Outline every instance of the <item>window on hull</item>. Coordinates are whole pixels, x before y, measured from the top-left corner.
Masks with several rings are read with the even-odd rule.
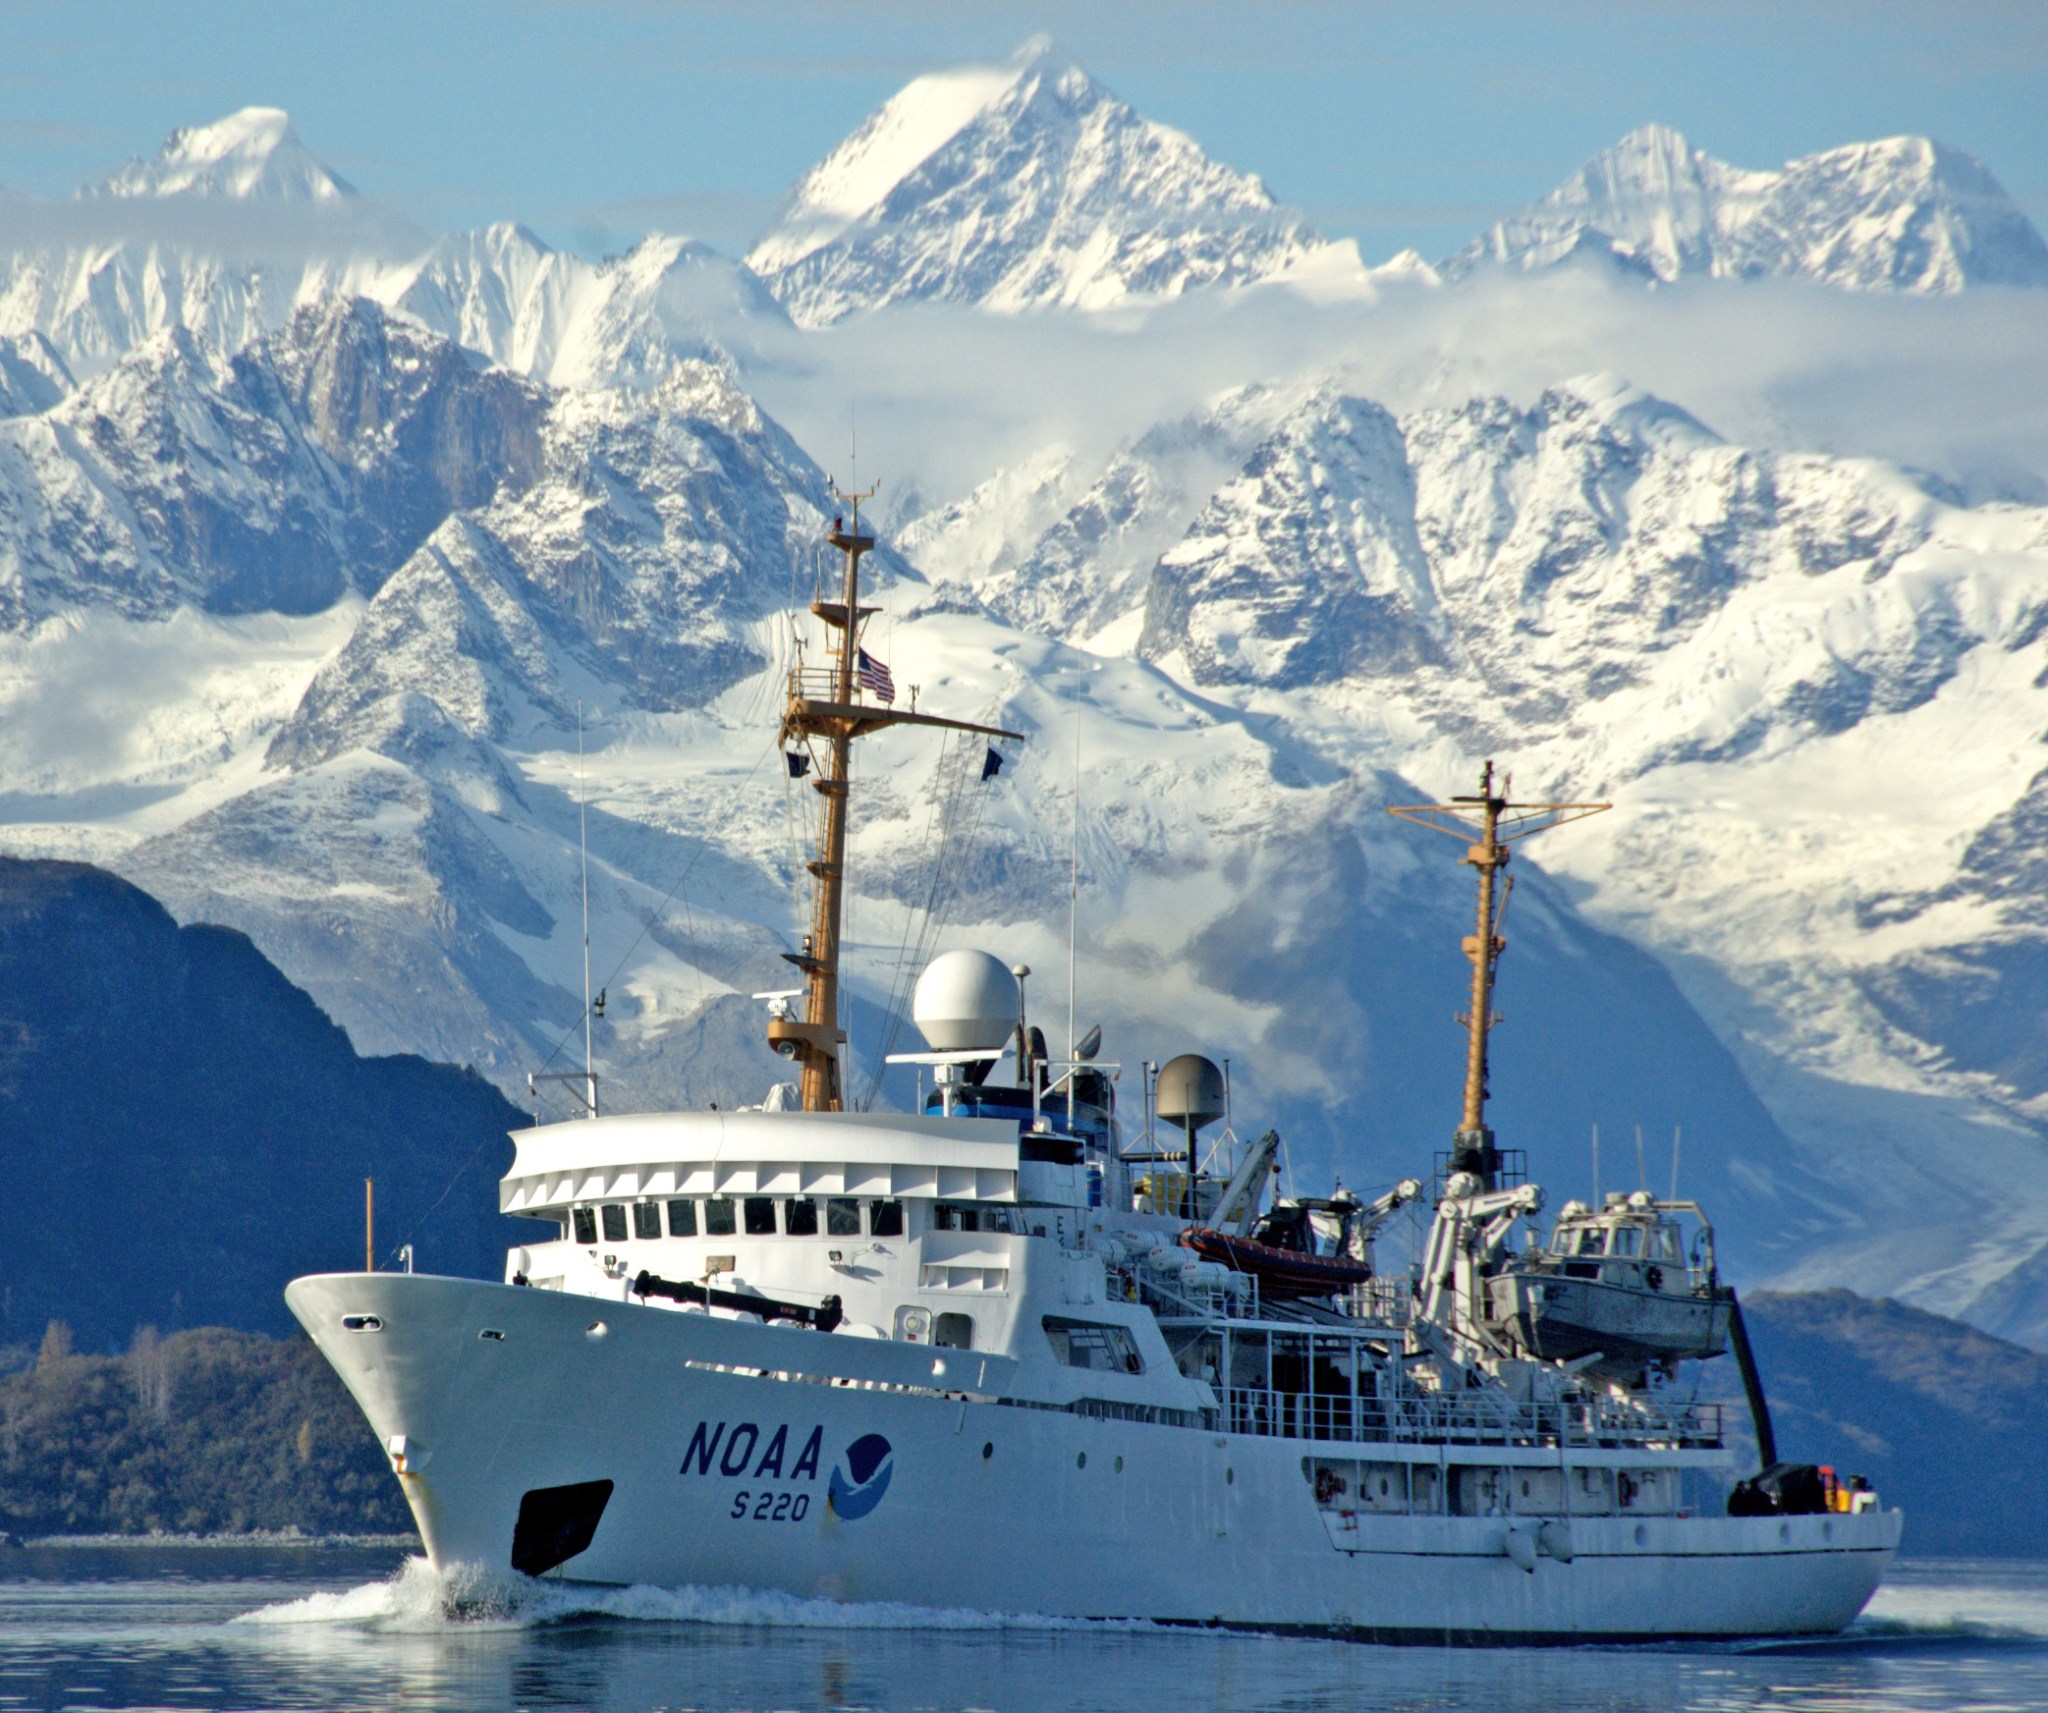
[[[575,1241],[580,1244],[594,1244],[597,1240],[596,1218],[595,1210],[589,1207],[578,1207],[573,1209],[572,1220]]]
[[[1137,1374],[1143,1372],[1143,1363],[1131,1332],[1124,1326],[1046,1315],[1042,1323],[1057,1358],[1065,1365],[1088,1370]]]
[[[673,1237],[695,1237],[698,1231],[697,1207],[694,1200],[680,1199],[668,1201],[668,1236]]]
[[[979,1205],[960,1205],[941,1202],[933,1205],[932,1226],[934,1230],[971,1232],[1010,1233],[1019,1229],[1014,1211],[1007,1207]]]
[[[624,1242],[627,1236],[627,1218],[624,1204],[608,1203],[601,1206],[601,1224],[604,1240],[608,1242]]]
[[[633,1205],[633,1230],[636,1239],[657,1239],[663,1236],[660,1205],[654,1202],[638,1202]]]

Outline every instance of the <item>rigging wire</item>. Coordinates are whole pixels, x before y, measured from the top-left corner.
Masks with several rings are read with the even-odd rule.
[[[907,996],[913,932],[924,918],[914,894],[904,900],[903,927],[891,982],[889,1001],[884,1021],[881,1056],[871,1074],[860,1109],[871,1110],[879,1089],[887,1054],[892,1051],[900,1031],[900,1018]],[[953,752],[964,740],[964,734],[942,733],[939,758],[927,796],[927,809],[915,871],[928,898],[938,872],[931,864],[932,837],[943,816]]]
[[[919,925],[914,944],[899,963],[881,1050],[871,1071],[863,1109],[873,1108],[889,1052],[893,1051],[907,1017],[909,994],[964,894],[959,872],[963,856],[977,847],[991,792],[969,790],[978,780],[970,734],[961,734],[950,755],[942,746],[939,778],[935,790],[941,840],[930,862],[923,902],[913,907],[909,920]],[[969,804],[964,817],[960,811],[963,800]]]
[[[640,930],[603,983],[608,987],[618,976],[638,946],[684,886],[692,871],[710,846],[710,840],[701,840],[661,903],[648,913]],[[494,1138],[486,1134],[426,1212],[414,1219],[403,1242],[410,1243],[421,1227],[445,1201]],[[741,793],[752,781],[770,751],[777,747],[773,737],[748,770],[734,785],[725,802],[721,823],[728,822]],[[573,1024],[562,1035],[538,1070],[547,1071],[577,1030]],[[542,1109],[547,1103],[537,1083],[533,1085],[537,1123]],[[396,1255],[396,1248],[387,1252]]]
[[[602,985],[607,986],[617,978],[641,943],[650,933],[712,844],[710,838],[699,838],[697,847],[660,903],[646,915],[638,932],[617,961]],[[772,737],[745,774],[735,784],[726,801],[725,812],[719,819],[719,825],[729,823],[732,811],[741,793],[752,781],[770,752],[777,747],[777,736]],[[540,1068],[545,1072],[576,1032],[573,1024],[561,1037]]]

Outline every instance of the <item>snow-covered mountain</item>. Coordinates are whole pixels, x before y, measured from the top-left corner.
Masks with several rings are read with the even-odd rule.
[[[40,209],[49,236],[10,247],[0,238],[0,340],[44,342],[67,375],[94,376],[165,331],[185,331],[228,356],[280,329],[299,309],[338,297],[367,297],[519,374],[564,385],[654,384],[672,363],[751,347],[790,328],[781,306],[746,266],[688,239],[652,235],[626,255],[597,262],[554,250],[515,222],[431,240],[368,200],[310,155],[281,110],[249,107],[212,124],[175,132],[154,160],[137,159],[72,202]]]
[[[885,1014],[920,946],[981,943],[1060,968],[1077,720],[1085,759],[1081,991],[1128,1058],[1197,1046],[1232,1057],[1243,1110],[1278,1118],[1305,1178],[1411,1171],[1454,1120],[1466,901],[1453,851],[1421,848],[1384,805],[1463,789],[1494,753],[1525,792],[1615,797],[1618,809],[1536,846],[1521,866],[1496,1070],[1501,1128],[1561,1182],[1586,1139],[1685,1126],[1686,1181],[1709,1197],[1747,1274],[1892,1293],[2048,1342],[2048,1061],[2026,1020],[2048,983],[2034,855],[2047,791],[2048,515],[1791,432],[1727,437],[1578,356],[1621,300],[1693,306],[1738,331],[1800,307],[1915,350],[1980,300],[2029,326],[2017,294],[1956,295],[2025,247],[1966,197],[1956,156],[1892,144],[1741,176],[1660,139],[1592,173],[1561,248],[1710,278],[1693,293],[1617,291],[1612,272],[1519,268],[1443,292],[1420,264],[1374,272],[1039,45],[1012,64],[914,83],[801,185],[756,253],[769,275],[679,237],[597,264],[515,226],[389,245],[358,241],[368,205],[263,111],[180,136],[160,159],[48,213],[92,226],[15,252],[0,275],[0,840],[110,863],[174,906],[238,926],[348,1027],[358,1046],[470,1061],[512,1089],[580,1050],[579,819],[587,801],[598,981],[610,989],[598,1050],[610,1104],[756,1099],[775,1074],[749,993],[782,985],[809,801],[775,756],[774,715],[821,562],[828,492],[817,463],[777,419],[836,437],[860,401],[864,478],[879,442],[897,550],[871,560],[880,610],[867,639],[924,707],[1005,721],[1033,735],[985,785],[967,752],[896,734],[864,748],[850,970],[856,1059],[885,1045]],[[1510,380],[1461,337],[1460,310],[1526,329]],[[1901,288],[1883,299],[1745,283],[1759,272]],[[817,325],[909,298],[1035,315],[915,313]],[[1551,345],[1547,318],[1590,293],[1594,331]],[[1349,281],[1344,290],[1239,293],[1256,281]]]
[[[578,718],[682,717],[772,667],[780,610],[811,583],[824,524],[822,475],[715,363],[678,363],[652,388],[548,390],[505,373],[361,299],[303,309],[284,329],[227,360],[184,333],[164,333],[49,413],[0,425],[0,463],[11,483],[0,562],[15,570],[6,616],[46,689],[75,671],[88,698],[110,640],[156,629],[162,649],[190,648],[207,617],[343,612],[342,634],[273,689],[267,724],[230,726],[234,783],[221,791],[204,759],[221,737],[204,678],[181,709],[169,692],[122,741],[171,790],[199,781],[182,815],[153,811],[100,851],[188,917],[242,923],[287,961],[356,1037],[474,1063],[513,1084],[555,1045],[548,1021],[576,1011],[556,935],[570,870],[558,780],[536,791],[503,746],[572,747]],[[621,916],[659,905],[661,890],[599,875],[598,898]],[[78,777],[17,750],[10,773],[60,790]],[[713,922],[702,942],[722,947],[735,930]],[[875,567],[885,582],[903,567],[885,552]],[[236,647],[213,627],[201,647]]]
[[[943,301],[1009,312],[1051,307],[1099,309],[1133,297],[1171,296],[1201,285],[1240,285],[1300,271],[1364,273],[1353,245],[1332,245],[1272,199],[1260,181],[1211,161],[1187,135],[1144,118],[1101,86],[1047,38],[1036,38],[1003,66],[964,68],[915,79],[796,184],[773,226],[746,258],[803,326],[816,327],[900,300]]]
[[[501,486],[522,487],[537,471],[541,392],[360,301],[335,298],[308,307],[283,329],[230,358],[182,328],[155,335],[119,364],[41,413],[0,419],[0,629],[22,630],[97,607],[134,619],[163,619],[188,606],[209,612],[315,613],[347,595],[368,595],[450,510],[487,501]]]
[[[1669,127],[1649,125],[1636,129],[1528,209],[1498,224],[1441,265],[1453,279],[1489,263],[1529,270],[1592,254],[1666,282],[1688,275],[1735,279],[1784,275],[1854,290],[1952,294],[1970,285],[2048,286],[2048,246],[1986,167],[1970,154],[1921,137],[1900,137],[1836,148],[1797,160],[1774,172],[1739,169],[1709,156]]]
[[[35,414],[53,406],[71,391],[76,382],[52,344],[39,332],[33,330],[18,336],[0,337],[0,417]]]
[[[85,195],[130,198],[206,197],[245,200],[326,203],[356,196],[354,188],[329,170],[304,147],[283,110],[252,105],[211,124],[173,130],[154,159],[135,158]]]
[[[2048,509],[1951,507],[1895,469],[1863,460],[1766,454],[1728,444],[1677,409],[1598,376],[1517,407],[1496,399],[1396,419],[1369,401],[1323,392],[1275,430],[1157,565],[1139,647],[1171,676],[1265,708],[1282,695],[1303,735],[1320,726],[1333,757],[1367,748],[1414,775],[1446,751],[1514,755],[1520,784],[1540,796],[1617,799],[1631,810],[1558,839],[1542,858],[1580,882],[1591,919],[1659,950],[1733,1049],[1816,1177],[1841,1160],[1850,1130],[1866,1217],[1921,1223],[1850,1260],[1856,1238],[1816,1234],[1806,1277],[1853,1265],[1870,1285],[1905,1295],[1939,1288],[1978,1312],[2038,1315],[2047,1304],[2011,1277],[2016,1263],[2039,1268],[2048,1060],[2022,1018],[2048,972],[2025,835],[2038,801],[2048,709]]]

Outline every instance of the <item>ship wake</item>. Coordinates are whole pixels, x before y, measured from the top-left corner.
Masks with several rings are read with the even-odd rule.
[[[542,1581],[465,1565],[437,1573],[424,1558],[411,1558],[387,1579],[341,1592],[324,1592],[259,1608],[236,1619],[237,1623],[265,1626],[350,1626],[392,1633],[516,1630],[595,1619],[659,1623],[826,1630],[1087,1630],[1150,1628],[1143,1623],[927,1607],[895,1602],[849,1602],[731,1586],[611,1587]]]

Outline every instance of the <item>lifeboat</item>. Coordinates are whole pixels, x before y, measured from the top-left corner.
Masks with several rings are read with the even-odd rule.
[[[1312,1199],[1284,1202],[1259,1218],[1248,1235],[1240,1235],[1209,1227],[1189,1227],[1178,1241],[1197,1255],[1257,1278],[1267,1296],[1302,1297],[1338,1294],[1373,1277],[1360,1203],[1346,1195],[1328,1200]]]

